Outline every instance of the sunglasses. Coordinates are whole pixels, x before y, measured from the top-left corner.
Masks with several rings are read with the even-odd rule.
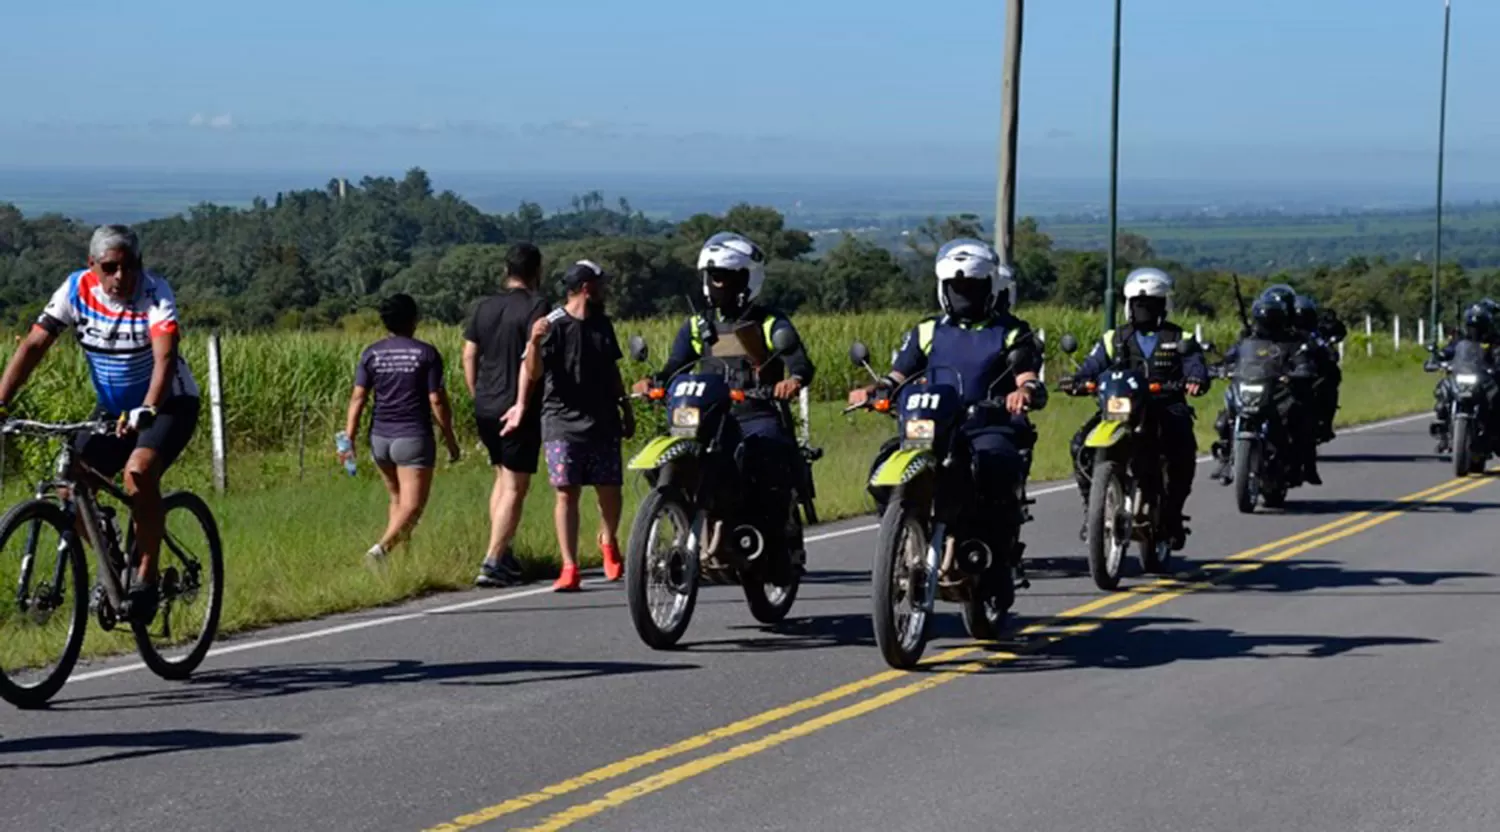
[[[99,268],[105,275],[113,276],[130,265],[130,261],[126,260],[104,260],[96,262]]]

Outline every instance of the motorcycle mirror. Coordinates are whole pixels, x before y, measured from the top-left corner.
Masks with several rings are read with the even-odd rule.
[[[639,335],[632,335],[628,340],[628,349],[630,358],[636,362],[642,362],[646,361],[649,355],[649,348],[644,338]]]
[[[857,366],[864,366],[869,362],[870,356],[870,352],[866,344],[860,341],[854,341],[849,350],[849,355],[851,362]]]
[[[1059,347],[1064,353],[1071,354],[1077,351],[1079,344],[1077,339],[1071,332],[1063,335],[1059,342]]]
[[[783,326],[772,333],[771,343],[774,351],[781,354],[786,354],[798,348],[799,339],[794,329],[790,326]]]

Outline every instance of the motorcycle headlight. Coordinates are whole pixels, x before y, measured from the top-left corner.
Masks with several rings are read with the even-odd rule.
[[[1132,400],[1128,397],[1114,396],[1107,399],[1105,412],[1107,417],[1115,419],[1119,419],[1128,418],[1132,410]]]
[[[1238,385],[1238,392],[1241,402],[1244,406],[1253,408],[1260,406],[1265,394],[1265,386],[1262,384],[1251,384],[1243,383]]]
[[[695,429],[699,426],[700,418],[700,411],[698,407],[684,406],[673,409],[671,416],[672,428],[688,428]]]
[[[1471,387],[1478,384],[1479,379],[1477,374],[1467,373],[1459,373],[1454,376],[1455,383],[1461,387]]]
[[[904,436],[905,440],[924,441],[932,441],[935,436],[935,421],[930,419],[911,419],[904,422]]]

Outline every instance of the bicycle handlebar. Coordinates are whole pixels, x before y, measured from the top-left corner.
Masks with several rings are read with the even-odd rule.
[[[62,436],[85,432],[106,433],[114,430],[116,426],[112,420],[92,420],[69,423],[51,423],[32,420],[12,419],[0,424],[0,433],[9,435]]]

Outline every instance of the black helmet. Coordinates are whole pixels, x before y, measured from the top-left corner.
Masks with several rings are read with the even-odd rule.
[[[1252,329],[1257,336],[1264,338],[1278,337],[1286,333],[1291,317],[1288,309],[1280,299],[1263,295],[1254,302],[1251,309],[1251,317]]]
[[[1464,313],[1464,332],[1465,338],[1473,340],[1487,339],[1493,328],[1494,316],[1491,309],[1482,301],[1471,305]]]
[[[1261,295],[1261,299],[1269,299],[1281,305],[1284,309],[1289,320],[1294,313],[1297,294],[1288,284],[1276,284],[1265,289]]]
[[[1316,302],[1311,296],[1303,295],[1298,295],[1295,300],[1294,307],[1295,312],[1294,317],[1296,326],[1305,331],[1311,332],[1318,327],[1319,319],[1319,310]]]

